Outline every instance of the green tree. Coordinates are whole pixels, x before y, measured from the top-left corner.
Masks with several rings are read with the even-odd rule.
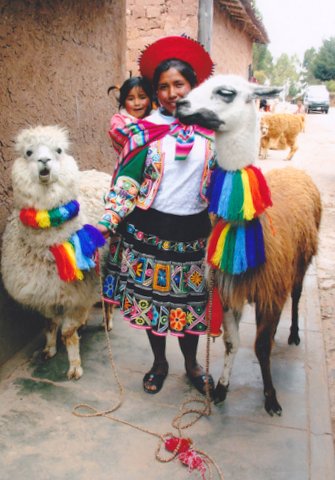
[[[264,83],[270,76],[273,68],[273,57],[268,49],[267,45],[257,43],[253,43],[253,66],[254,74],[257,79],[260,83]]]
[[[335,37],[332,37],[324,41],[315,59],[313,66],[313,70],[314,76],[318,79],[322,81],[327,81],[335,79]]]
[[[316,59],[317,55],[317,51],[313,47],[307,50],[306,50],[304,54],[303,65],[302,81],[306,84],[313,84],[318,83],[314,75],[314,63]]]
[[[297,55],[289,56],[284,52],[278,59],[274,65],[272,70],[270,79],[272,85],[284,86],[285,90],[285,94],[290,97],[294,97],[298,93],[300,89],[300,83],[299,85],[300,76],[299,72],[300,68],[300,64],[299,59]]]

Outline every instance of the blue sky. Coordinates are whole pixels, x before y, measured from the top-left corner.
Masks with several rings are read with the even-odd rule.
[[[256,4],[263,17],[263,22],[270,38],[269,50],[275,59],[283,53],[286,53],[290,55],[297,54],[302,61],[305,50],[313,47],[317,50],[322,44],[324,39],[331,37],[335,37],[335,0],[256,0]]]

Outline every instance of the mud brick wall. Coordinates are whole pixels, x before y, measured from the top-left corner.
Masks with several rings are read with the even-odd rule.
[[[128,39],[127,62],[127,72],[132,71],[133,75],[138,75],[137,59],[143,48],[158,38],[169,35],[179,35],[184,33],[196,39],[198,32],[198,0],[166,0],[150,0],[146,3],[139,0],[127,0],[127,35]],[[211,55],[216,66],[215,73],[233,73],[242,75],[248,79],[248,66],[252,61],[252,41],[239,25],[235,22],[219,7],[218,3],[214,1],[213,29]]]
[[[0,101],[1,105],[0,128],[0,239],[3,232],[6,219],[12,207],[12,197],[10,173],[15,154],[13,150],[13,139],[21,128],[43,124],[59,124],[69,129],[72,146],[71,151],[82,169],[91,168],[112,172],[115,159],[107,132],[111,115],[115,112],[115,104],[107,95],[107,88],[115,81],[121,81],[125,75],[126,30],[125,26],[126,0],[0,0]],[[27,320],[32,316],[18,307],[9,304],[0,284],[0,364],[32,336],[38,324]]]

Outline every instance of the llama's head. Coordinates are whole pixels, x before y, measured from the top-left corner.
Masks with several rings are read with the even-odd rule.
[[[218,75],[209,79],[191,91],[185,98],[178,101],[177,104],[176,115],[183,123],[190,124],[197,124],[216,131],[223,132],[228,132],[234,130],[241,122],[245,118],[256,120],[256,109],[254,99],[263,97],[266,98],[277,96],[283,88],[279,87],[269,87],[247,82],[244,78],[237,75]]]
[[[261,137],[265,137],[268,135],[269,131],[269,126],[266,115],[264,116],[262,116],[260,120],[260,133]]]
[[[218,162],[225,170],[234,170],[242,168],[256,160],[258,153],[259,137],[258,114],[254,99],[259,98],[277,96],[282,89],[278,87],[267,87],[248,82],[242,77],[235,75],[218,75],[209,79],[194,89],[184,98],[177,102],[176,115],[184,124],[197,124],[216,131],[216,148],[218,155]]]
[[[14,196],[16,202],[20,207],[30,205],[35,207],[39,204],[42,204],[42,208],[51,208],[45,204],[55,204],[59,201],[57,197],[73,197],[76,193],[76,185],[78,174],[78,167],[73,157],[68,154],[69,142],[67,130],[58,126],[39,126],[28,128],[23,130],[17,135],[15,143],[15,149],[20,156],[15,160],[12,171],[12,176]]]

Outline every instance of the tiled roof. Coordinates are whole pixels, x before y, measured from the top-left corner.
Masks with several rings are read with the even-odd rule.
[[[269,38],[264,26],[260,20],[256,16],[254,10],[252,9],[250,0],[217,0],[220,6],[221,10],[225,11],[232,20],[233,22],[238,23],[245,32],[251,37],[254,42],[265,44],[269,43]]]

